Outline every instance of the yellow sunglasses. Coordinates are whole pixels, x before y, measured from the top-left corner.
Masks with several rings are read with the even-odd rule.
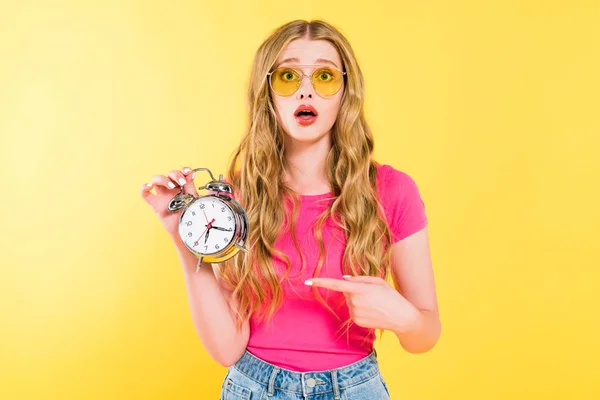
[[[343,81],[343,76],[347,74],[332,66],[302,65],[297,65],[294,67],[280,67],[272,71],[267,73],[271,89],[279,95],[285,97],[290,96],[295,93],[301,86],[302,81],[305,77],[309,77],[316,92],[322,97],[329,97],[334,95],[341,89]],[[311,75],[306,75],[298,67],[318,67]]]

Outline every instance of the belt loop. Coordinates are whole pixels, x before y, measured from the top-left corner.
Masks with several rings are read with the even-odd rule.
[[[373,352],[375,356],[376,359],[377,357],[377,352],[375,348],[373,348]]]
[[[337,370],[332,370],[331,373],[332,387],[334,398],[336,400],[341,400],[340,393],[337,378]]]
[[[306,399],[307,395],[306,391],[305,380],[304,381],[305,374],[306,373],[302,372],[300,378],[301,376],[301,388],[303,399]]]
[[[268,384],[268,396],[270,396],[270,397],[274,395],[274,383],[276,376],[280,369],[281,368],[275,367],[274,366],[270,376]]]

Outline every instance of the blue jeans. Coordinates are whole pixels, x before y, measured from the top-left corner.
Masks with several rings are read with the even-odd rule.
[[[220,400],[307,400],[385,400],[390,399],[388,388],[380,372],[375,349],[368,356],[352,364],[331,370],[308,372],[296,372],[278,367],[263,360],[246,351],[242,357],[233,365],[229,367],[222,385]]]

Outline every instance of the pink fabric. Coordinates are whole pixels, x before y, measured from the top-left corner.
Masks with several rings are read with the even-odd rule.
[[[319,246],[311,231],[311,225],[331,201],[331,193],[316,195],[303,196],[296,227],[296,236],[305,258],[305,271],[300,274],[302,263],[289,231],[283,231],[274,246],[289,257],[292,269],[283,284],[284,303],[269,323],[262,323],[253,317],[250,321],[251,331],[247,350],[259,358],[283,368],[301,372],[333,369],[352,363],[368,355],[372,350],[375,332],[352,324],[347,335],[341,328],[343,322],[350,317],[343,293],[317,288],[322,297],[341,319],[325,308],[313,294],[313,288],[305,285],[303,281],[314,276],[319,257]],[[393,237],[394,243],[424,228],[428,224],[424,205],[416,184],[410,176],[388,165],[378,165],[377,192]],[[342,279],[341,263],[345,245],[344,233],[328,219],[323,228],[323,238],[325,246],[325,258],[319,275]],[[282,276],[286,269],[286,263],[276,255],[273,259],[275,270]]]

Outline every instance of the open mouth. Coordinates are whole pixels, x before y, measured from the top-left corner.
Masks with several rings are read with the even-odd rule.
[[[313,123],[317,120],[318,113],[314,107],[307,105],[302,105],[297,108],[294,115],[298,123],[305,126]]]
[[[297,113],[296,114],[297,117],[303,117],[316,116],[316,114],[314,112],[306,110],[304,110]]]

